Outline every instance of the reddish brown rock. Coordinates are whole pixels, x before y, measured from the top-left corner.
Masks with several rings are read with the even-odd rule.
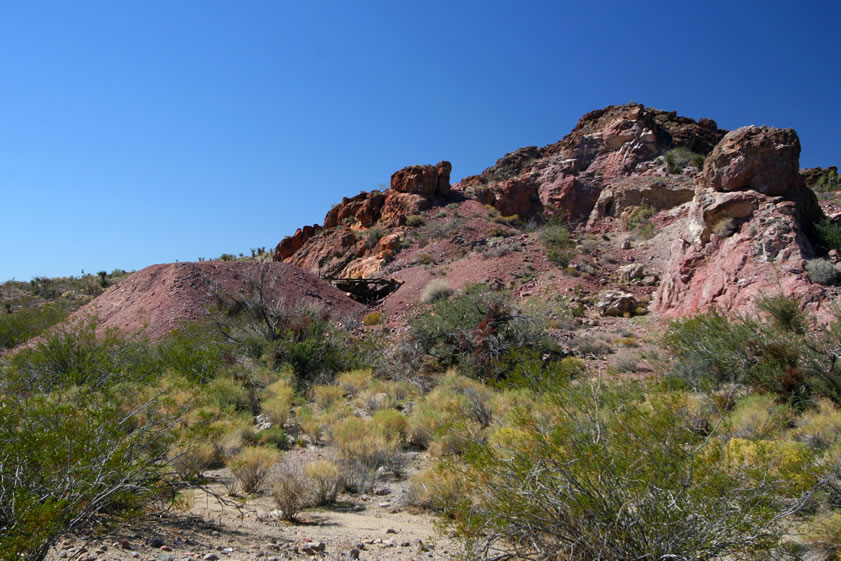
[[[273,260],[276,261],[283,261],[290,257],[322,228],[317,225],[305,226],[297,230],[293,236],[288,236],[281,241],[276,247]]]
[[[428,198],[421,195],[394,191],[389,191],[386,197],[382,210],[380,219],[383,225],[393,226],[403,223],[406,216],[416,214],[430,207],[430,202]]]
[[[732,191],[750,189],[769,195],[781,195],[794,185],[798,177],[800,142],[794,129],[778,129],[770,127],[747,126],[728,133],[706,159],[703,172],[703,185],[717,191]]]
[[[405,167],[391,175],[391,189],[398,192],[420,195],[427,197],[437,196],[444,197],[449,194],[449,177],[451,170],[451,164],[445,160],[435,166],[429,165],[417,165]]]

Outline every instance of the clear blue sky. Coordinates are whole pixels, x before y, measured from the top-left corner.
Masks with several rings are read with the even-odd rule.
[[[269,248],[302,224],[320,222],[328,209],[342,198],[389,183],[390,174],[404,165],[452,160],[454,179],[482,171],[504,153],[525,145],[543,145],[562,138],[585,111],[633,100],[695,118],[711,117],[726,129],[753,123],[795,128],[801,136],[803,167],[841,164],[841,2],[649,2],[343,1],[217,1],[204,0],[66,1],[12,0],[0,4],[0,280],[66,275],[117,268],[138,269],[151,264]]]

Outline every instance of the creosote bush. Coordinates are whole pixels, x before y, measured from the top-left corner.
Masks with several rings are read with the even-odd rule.
[[[542,227],[539,232],[539,237],[546,249],[546,256],[549,261],[563,268],[567,267],[573,258],[573,254],[572,249],[574,244],[570,238],[569,231],[560,220],[556,219],[551,221]]]
[[[540,398],[541,404],[519,410],[512,423],[510,436],[499,434],[496,447],[477,441],[449,468],[462,476],[461,494],[468,498],[445,508],[453,529],[466,539],[469,557],[486,558],[515,557],[521,559],[608,559],[615,560],[743,558],[773,549],[783,531],[783,517],[804,508],[809,489],[818,483],[816,464],[807,447],[769,444],[745,439],[733,444],[699,432],[680,415],[685,400],[678,394],[647,393],[637,384],[582,384],[548,387]],[[795,473],[798,479],[796,486],[790,483]],[[707,424],[718,426],[715,416]]]

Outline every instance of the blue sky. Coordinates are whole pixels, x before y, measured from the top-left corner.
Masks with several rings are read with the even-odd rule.
[[[322,2],[174,0],[49,2],[20,0],[0,4],[0,280],[141,268],[150,264],[269,248],[303,224],[317,223],[340,198],[388,184],[390,173],[406,165],[451,160],[454,180],[481,171],[507,152],[525,145],[543,145],[561,139],[586,111],[632,100],[695,118],[709,117],[728,130],[751,123],[796,128],[802,141],[802,167],[841,165],[841,32],[841,2],[602,2],[390,1]]]

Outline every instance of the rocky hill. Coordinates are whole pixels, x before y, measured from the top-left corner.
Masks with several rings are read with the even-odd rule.
[[[405,284],[382,304],[386,310],[399,313],[417,301],[422,285],[434,276],[443,276],[455,289],[467,282],[496,281],[516,289],[520,295],[552,291],[597,294],[611,287],[633,294],[657,314],[672,318],[713,307],[736,312],[749,311],[758,295],[783,293],[799,297],[802,304],[823,315],[836,289],[810,282],[805,262],[827,255],[829,248],[815,227],[826,215],[811,188],[833,170],[799,170],[800,143],[795,130],[752,126],[729,132],[718,128],[711,118],[692,119],[635,104],[612,106],[586,114],[564,139],[544,147],[525,147],[506,155],[482,173],[450,185],[451,163],[408,167],[393,173],[390,189],[348,197],[327,213],[323,224],[303,227],[277,245],[273,258],[323,276],[369,278],[393,275]],[[547,262],[537,227],[559,217],[571,227],[579,249],[563,267]]]

